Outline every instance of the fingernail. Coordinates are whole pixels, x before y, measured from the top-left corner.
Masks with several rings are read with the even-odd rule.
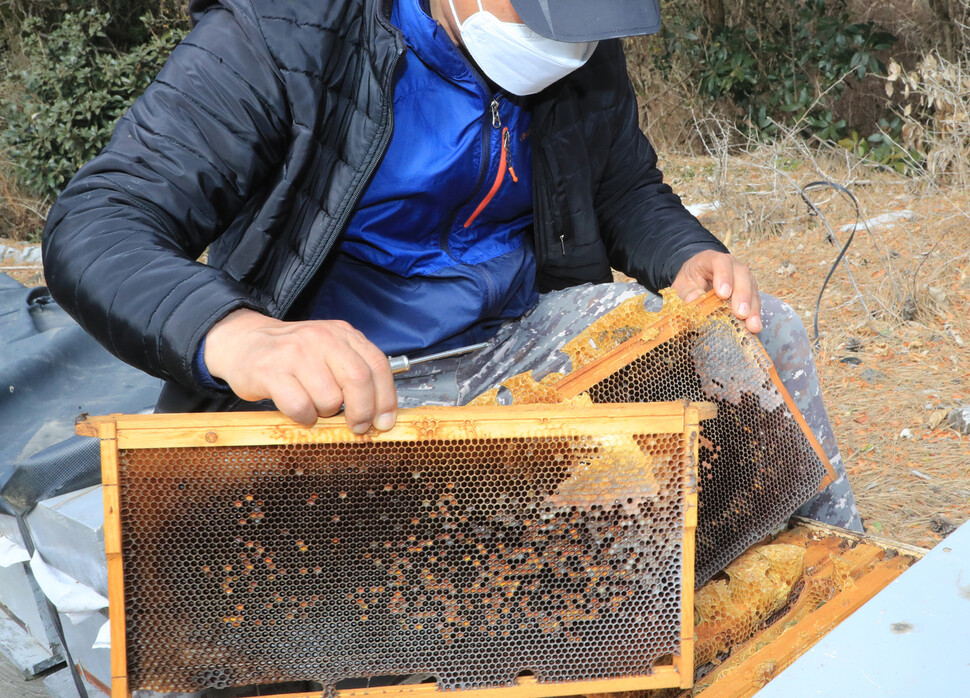
[[[730,296],[731,292],[731,287],[727,284],[723,284],[719,286],[718,294],[722,297],[726,298]]]
[[[761,319],[756,316],[753,320],[752,324],[754,328],[754,332],[760,332],[763,327]]]
[[[365,422],[366,423],[361,423],[351,426],[352,432],[358,435],[362,435],[368,431],[371,425]]]
[[[396,413],[392,412],[387,412],[379,415],[374,422],[374,426],[380,431],[388,431],[394,426],[396,419]]]
[[[738,311],[739,315],[745,317],[749,314],[750,308],[748,303],[743,302],[738,305]]]

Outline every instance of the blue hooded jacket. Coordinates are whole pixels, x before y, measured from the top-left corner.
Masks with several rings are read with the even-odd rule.
[[[530,240],[533,212],[528,110],[523,109],[520,98],[492,89],[418,0],[396,2],[391,17],[410,49],[397,72],[393,101],[395,129],[387,152],[340,241],[338,251],[311,284],[290,319],[345,319],[388,354],[436,351],[489,338],[503,321],[521,316],[536,303],[535,262]]]

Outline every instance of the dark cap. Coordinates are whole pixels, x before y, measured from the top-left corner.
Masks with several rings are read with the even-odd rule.
[[[541,36],[565,42],[579,42],[656,33],[661,28],[659,0],[511,0],[511,4],[526,25]]]

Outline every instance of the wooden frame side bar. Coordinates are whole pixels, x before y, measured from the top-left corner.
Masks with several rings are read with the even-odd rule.
[[[113,423],[126,430],[136,430],[150,428],[180,428],[204,426],[262,426],[273,423],[281,428],[290,428],[301,434],[323,426],[344,424],[343,416],[320,418],[313,427],[304,427],[275,411],[226,412],[146,414],[115,414],[87,417],[76,424],[75,433],[90,436],[100,436],[99,427],[105,423]],[[429,406],[400,409],[398,416],[398,422],[407,423],[428,419],[457,422],[473,419],[484,422],[504,422],[510,419],[531,417],[573,420],[576,416],[601,417],[606,411],[617,411],[622,414],[627,405],[585,405],[581,406],[537,404],[504,406],[485,405],[473,406]],[[628,407],[639,416],[682,416],[685,408],[683,401],[660,401],[647,403],[638,403],[639,407]]]
[[[687,689],[693,687],[694,665],[694,624],[695,540],[698,506],[697,467],[700,426],[700,420],[716,416],[716,408],[710,403],[693,403],[685,413],[684,434],[684,462],[688,465],[682,475],[684,490],[684,529],[683,534],[681,592],[682,597],[681,626],[681,654],[675,658],[680,678],[679,688]]]
[[[826,474],[818,487],[819,492],[836,479],[837,475],[828,457],[817,438],[794,401],[781,379],[774,364],[760,340],[754,338],[753,346],[769,367],[769,377],[783,399],[786,405],[826,470]]]
[[[109,612],[111,639],[110,661],[111,671],[111,698],[128,698],[127,649],[125,624],[126,614],[124,595],[124,585],[118,468],[118,455],[115,423],[108,422],[99,425],[104,513],[104,539],[107,565]]]
[[[772,363],[769,373],[772,381],[782,396],[791,413],[803,432],[825,468],[826,473],[819,486],[818,491],[822,490],[836,479],[837,475],[826,453],[789,393],[782,383],[775,367]]]

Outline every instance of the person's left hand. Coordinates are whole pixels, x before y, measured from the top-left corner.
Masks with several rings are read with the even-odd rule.
[[[729,254],[708,250],[699,253],[687,260],[680,269],[672,285],[684,302],[691,302],[712,288],[721,299],[730,299],[733,312],[740,319],[744,321],[748,330],[753,333],[759,333],[762,328],[760,313],[760,299],[757,282],[748,267]]]

